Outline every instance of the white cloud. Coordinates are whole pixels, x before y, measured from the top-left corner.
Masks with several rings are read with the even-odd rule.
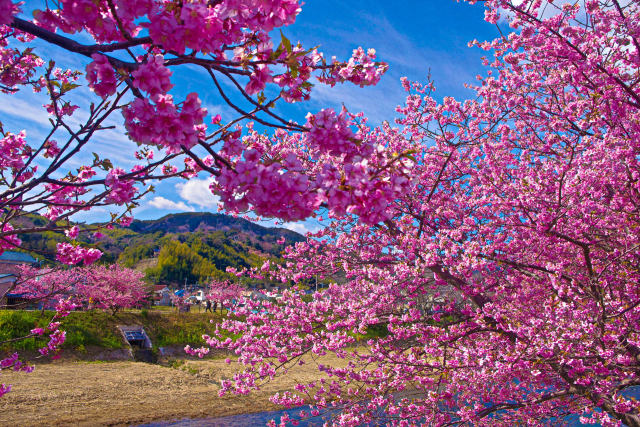
[[[283,227],[288,229],[292,231],[299,232],[297,233],[304,234],[308,232],[308,231],[303,223],[286,223],[282,225],[284,226]]]
[[[213,180],[212,178],[202,179],[192,178],[186,182],[182,182],[175,185],[176,189],[181,198],[193,205],[196,205],[202,208],[213,209],[217,209],[220,202],[219,197],[214,195],[210,190],[209,187]]]
[[[173,201],[160,196],[155,196],[148,204],[158,209],[167,210],[175,210],[192,212],[195,210],[193,207],[189,206],[182,201],[178,202]]]
[[[321,228],[316,224],[311,223],[309,220],[302,222],[286,222],[277,226],[280,227],[286,228],[290,230],[304,235],[309,232],[317,232]]]
[[[19,120],[23,129],[25,126],[24,122],[39,125],[46,128],[51,126],[48,113],[43,109],[41,105],[46,99],[41,96],[30,94],[19,97],[15,95],[3,95],[0,95],[0,112]]]

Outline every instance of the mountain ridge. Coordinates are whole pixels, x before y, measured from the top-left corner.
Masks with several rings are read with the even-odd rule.
[[[237,230],[260,236],[273,232],[282,237],[289,238],[296,241],[302,241],[306,238],[300,234],[294,231],[280,227],[266,227],[255,223],[246,219],[218,213],[202,212],[184,212],[186,213],[168,214],[157,219],[143,220],[133,220],[131,224],[126,228],[139,233],[145,233],[163,231],[177,233],[202,231],[206,232],[215,231],[228,231]],[[176,222],[181,219],[185,220],[173,231],[167,231],[167,226],[176,226]]]

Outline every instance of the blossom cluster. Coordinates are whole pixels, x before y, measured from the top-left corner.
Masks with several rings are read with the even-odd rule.
[[[130,137],[138,143],[154,145],[165,148],[168,153],[176,153],[183,149],[189,149],[196,145],[199,138],[204,137],[204,131],[203,120],[207,113],[206,109],[200,107],[201,102],[196,93],[189,93],[179,110],[171,95],[157,95],[153,104],[146,98],[138,98],[123,111],[126,126]]]
[[[86,78],[89,86],[95,93],[103,98],[106,98],[116,92],[117,84],[118,82],[113,67],[109,62],[108,58],[104,55],[95,53],[92,56],[93,61],[86,66]]]
[[[289,220],[298,220],[311,216],[319,207],[326,207],[334,215],[357,214],[361,220],[370,224],[386,220],[391,216],[390,203],[407,189],[413,162],[410,157],[403,154],[409,149],[407,142],[399,133],[387,128],[368,132],[360,130],[355,134],[351,129],[359,116],[349,116],[344,112],[338,115],[331,110],[325,110],[317,114],[308,116],[309,132],[303,136],[296,133],[276,132],[272,143],[253,130],[242,142],[232,137],[225,142],[222,152],[230,157],[233,168],[222,170],[211,186],[212,191],[219,195],[226,209],[237,212],[252,209],[261,216],[273,216]]]
[[[37,170],[37,166],[26,167],[25,163],[31,154],[32,148],[26,142],[26,133],[22,131],[18,134],[7,133],[0,141],[0,152],[4,153],[0,160],[0,171],[7,169],[11,171],[14,179],[19,182],[23,182],[31,178]],[[7,185],[11,185],[11,182],[6,182],[6,177],[2,177],[2,181]]]
[[[375,61],[376,57],[375,49],[370,48],[366,51],[361,47],[353,50],[352,56],[347,63],[334,63],[328,74],[318,78],[319,81],[334,86],[336,83],[351,82],[360,86],[360,87],[377,84],[387,69],[386,63],[379,63]]]
[[[74,265],[82,262],[86,265],[92,264],[102,256],[102,252],[98,249],[92,248],[87,248],[79,246],[75,246],[66,242],[61,242],[56,245],[57,252],[56,259],[65,264]]]
[[[342,111],[338,116],[333,109],[320,110],[316,115],[309,113],[306,118],[307,120],[306,126],[310,129],[307,137],[309,144],[316,147],[322,152],[327,152],[332,155],[336,155],[345,154],[353,156],[357,153],[358,147],[354,142],[355,136],[349,126],[349,122],[345,117],[347,111]]]
[[[4,252],[5,249],[11,249],[20,246],[21,240],[14,231],[14,227],[8,223],[4,223],[2,231],[6,233],[14,233],[12,234],[7,234],[3,236],[0,240],[0,254]]]
[[[105,201],[120,205],[131,201],[138,190],[135,186],[132,180],[121,179],[121,176],[125,174],[124,170],[120,168],[115,168],[110,170],[105,179],[105,185],[109,191]]]
[[[11,368],[16,371],[32,372],[33,368],[32,366],[25,364],[19,360],[19,353],[14,353],[11,355],[1,360],[0,361],[0,370]],[[0,397],[7,393],[11,391],[11,385],[1,384],[0,387]]]

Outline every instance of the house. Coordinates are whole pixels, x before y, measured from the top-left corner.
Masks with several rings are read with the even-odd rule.
[[[0,254],[0,274],[10,274],[17,275],[20,266],[26,264],[33,265],[38,261],[30,255],[26,253],[19,252],[13,251],[5,251]]]
[[[165,285],[154,285],[154,292],[153,297],[155,305],[170,306],[171,304],[171,292],[169,288]]]
[[[17,297],[20,297],[16,295],[7,294],[14,284],[17,279],[20,270],[20,266],[25,264],[32,265],[38,262],[37,260],[27,253],[12,251],[5,251],[0,254],[0,305],[7,305]]]
[[[9,290],[16,280],[16,276],[14,274],[10,274],[6,273],[8,274],[0,274],[0,299],[2,299],[7,292]]]

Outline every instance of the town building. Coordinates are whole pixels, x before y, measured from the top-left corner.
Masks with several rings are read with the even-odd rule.
[[[5,306],[12,305],[19,296],[10,293],[10,291],[17,279],[20,270],[20,266],[25,265],[35,265],[38,261],[29,254],[15,251],[4,251],[0,256],[0,306]]]

